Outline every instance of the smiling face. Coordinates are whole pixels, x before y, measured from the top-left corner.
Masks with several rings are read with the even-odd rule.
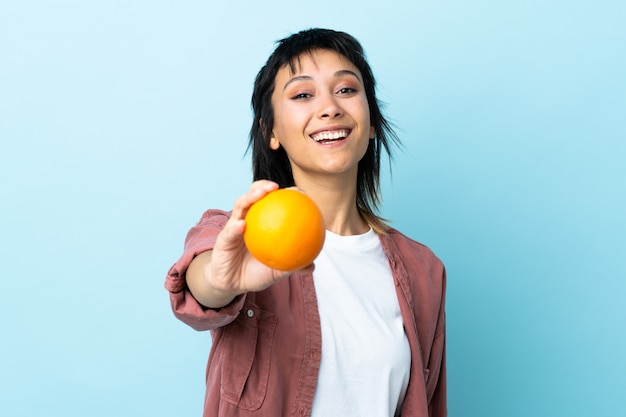
[[[355,179],[359,162],[367,150],[369,142],[374,136],[374,130],[370,123],[369,107],[360,72],[349,60],[334,51],[324,50],[316,50],[309,54],[301,55],[293,73],[288,65],[281,68],[276,75],[272,101],[274,119],[270,147],[275,150],[282,146],[288,155],[296,185],[300,179],[324,175],[349,175]]]

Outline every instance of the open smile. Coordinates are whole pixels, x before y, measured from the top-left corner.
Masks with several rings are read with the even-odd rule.
[[[349,135],[351,131],[350,129],[336,129],[338,130],[322,131],[309,135],[312,139],[319,143],[328,143],[336,141],[345,139]]]

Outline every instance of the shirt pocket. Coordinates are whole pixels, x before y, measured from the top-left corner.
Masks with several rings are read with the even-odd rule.
[[[222,349],[221,372],[221,395],[222,399],[243,409],[253,411],[259,409],[265,399],[269,377],[274,336],[277,323],[277,318],[276,314],[260,310],[256,307],[245,305],[237,319],[225,327],[221,345]]]

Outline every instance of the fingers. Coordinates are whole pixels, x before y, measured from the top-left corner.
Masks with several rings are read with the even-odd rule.
[[[220,250],[229,250],[236,249],[241,243],[242,236],[244,232],[245,228],[245,221],[243,220],[230,219],[225,225],[223,230],[221,231],[215,244],[215,249]]]
[[[305,274],[309,273],[313,273],[313,272],[315,268],[315,264],[313,263],[311,263],[311,264],[304,268],[299,271],[301,273]]]
[[[273,272],[273,278],[274,282],[276,282],[289,276],[295,273],[304,274],[313,273],[316,264],[312,263],[301,269],[290,271],[283,271],[274,269]]]
[[[306,192],[302,189],[294,185],[295,186],[286,187],[286,189],[295,190],[300,192],[304,194],[306,194]]]
[[[228,250],[235,249],[242,244],[241,240],[245,229],[245,216],[250,206],[270,192],[278,188],[278,184],[274,182],[266,180],[260,180],[254,182],[247,193],[240,196],[235,202],[230,219],[225,225],[216,244],[217,250]]]
[[[270,192],[278,189],[278,184],[268,180],[260,180],[254,182],[247,193],[239,197],[236,201],[233,208],[231,219],[236,220],[243,220],[250,206]]]

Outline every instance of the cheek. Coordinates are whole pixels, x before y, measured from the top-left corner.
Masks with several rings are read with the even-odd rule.
[[[366,98],[362,96],[362,99],[357,103],[356,103],[352,110],[354,113],[360,115],[361,122],[367,126],[371,125],[370,124],[370,111],[368,102]]]
[[[307,117],[301,112],[297,111],[292,107],[286,105],[276,109],[274,117],[274,133],[281,141],[281,142],[290,138],[298,136],[303,131],[307,124]]]

